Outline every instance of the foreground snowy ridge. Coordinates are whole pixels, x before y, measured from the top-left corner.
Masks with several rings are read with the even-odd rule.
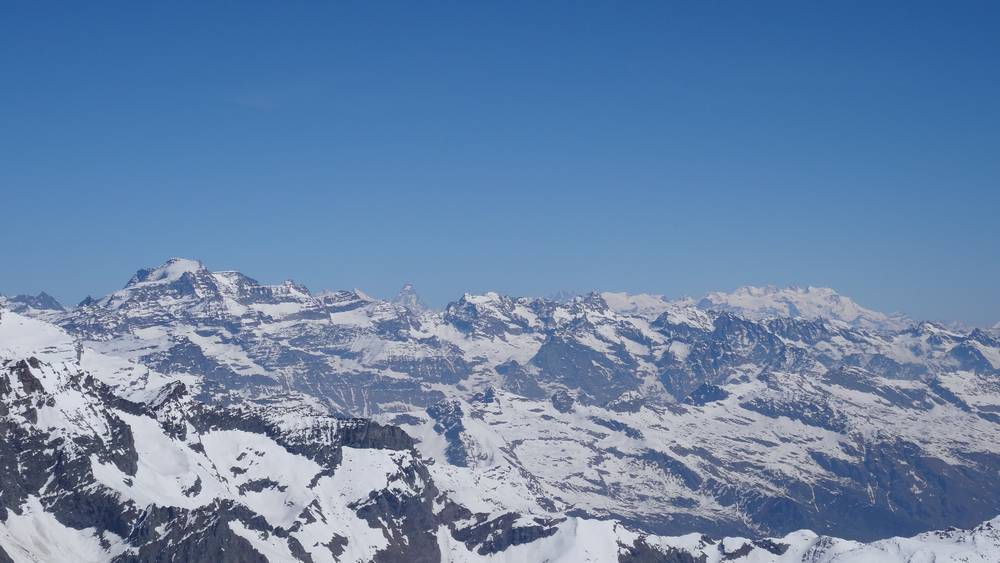
[[[0,521],[0,561],[57,561],[70,552],[80,561],[512,561],[759,561],[794,562],[911,561],[918,556],[943,561],[995,561],[1000,554],[1000,518],[968,531],[952,530],[862,544],[799,532],[773,539],[712,538],[695,534],[673,538],[638,533],[614,522],[568,517],[553,519],[511,514],[474,514],[438,493],[420,458],[402,432],[363,421],[331,419],[320,414],[274,404],[261,413],[254,408],[207,408],[193,400],[181,382],[81,347],[60,329],[7,311],[0,316],[0,425],[3,431],[2,463],[12,470],[3,483],[3,517]],[[122,371],[142,371],[143,385],[126,385],[130,399],[111,392],[109,385],[123,388]]]

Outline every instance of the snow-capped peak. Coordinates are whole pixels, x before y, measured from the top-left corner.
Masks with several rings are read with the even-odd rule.
[[[127,284],[129,286],[135,286],[141,284],[170,283],[178,280],[186,273],[192,273],[200,271],[204,269],[203,265],[200,261],[181,258],[172,258],[156,268],[139,270]]]
[[[494,291],[488,291],[488,292],[481,294],[464,293],[461,299],[463,301],[477,305],[483,305],[496,304],[502,302],[503,298],[500,294]]]
[[[762,318],[779,316],[790,317],[800,317],[809,319],[826,318],[843,322],[855,327],[878,330],[900,330],[910,324],[910,320],[899,314],[888,315],[862,307],[848,297],[841,295],[831,288],[809,286],[804,288],[794,286],[783,288],[772,286],[758,287],[744,286],[730,293],[714,292],[708,294],[696,305],[701,309],[733,312],[751,318]]]
[[[16,312],[32,309],[43,311],[63,311],[64,307],[53,297],[43,291],[36,295],[30,295],[24,294],[7,297],[0,295],[0,306],[4,306]]]

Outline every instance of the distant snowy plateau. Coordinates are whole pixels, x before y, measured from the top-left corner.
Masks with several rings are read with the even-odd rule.
[[[265,286],[238,272],[211,272],[195,261],[177,259],[136,273],[123,289],[67,310],[49,295],[0,297],[0,562],[45,561],[568,562],[1000,562],[1000,328],[964,330],[871,311],[827,288],[744,288],[695,300],[608,293],[548,299],[466,294],[440,311],[427,308],[410,286],[388,302],[355,290],[315,294],[292,282]]]

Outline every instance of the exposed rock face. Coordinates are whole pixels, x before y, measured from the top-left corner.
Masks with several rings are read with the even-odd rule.
[[[6,297],[0,296],[0,300],[5,301],[5,308],[20,313],[28,312],[32,310],[39,311],[64,311],[64,307],[52,296],[43,291],[36,295],[18,295],[11,297]]]
[[[12,314],[0,320],[0,475],[0,544],[5,560],[49,560],[61,551],[107,561],[318,561],[333,557],[369,561],[442,561],[438,538],[442,533],[465,545],[470,553],[493,553],[557,533],[552,520],[538,517],[536,526],[520,525],[518,514],[473,512],[455,503],[438,490],[411,437],[397,427],[382,425],[368,419],[334,419],[290,397],[283,403],[273,399],[266,404],[243,402],[230,406],[207,405],[196,400],[183,382],[147,371],[145,386],[130,386],[126,396],[114,391],[115,371],[123,362],[91,353],[90,365],[102,368],[91,374],[77,361],[73,339],[49,326]],[[448,411],[443,405],[439,419],[460,424],[461,411]],[[31,350],[41,351],[40,357],[17,358]]]
[[[420,534],[434,536],[438,527],[450,523],[435,513],[434,500],[441,502],[409,438],[403,431],[366,420],[333,419],[319,414],[266,406],[212,407],[196,402],[181,384],[171,382],[160,388],[142,390],[143,403],[123,398],[71,361],[49,362],[33,357],[26,360],[4,359],[0,398],[8,412],[0,421],[0,463],[6,469],[0,479],[5,520],[46,519],[37,531],[71,529],[92,530],[81,538],[113,561],[183,560],[188,561],[268,561],[259,538],[279,552],[306,561],[318,538],[327,543],[341,537],[365,538],[373,527],[393,536],[396,544],[360,546],[360,553],[389,560],[405,560]],[[436,542],[412,548],[433,558]],[[356,483],[344,482],[344,473],[369,476]]]
[[[390,301],[395,305],[401,306],[411,313],[416,314],[420,314],[429,311],[429,308],[423,301],[416,292],[412,284],[408,283],[402,287],[397,295]]]
[[[4,315],[4,311],[10,311],[43,319],[49,319],[54,318],[65,312],[64,308],[56,299],[44,292],[34,295],[17,295],[9,297],[0,294],[0,316]],[[0,560],[2,560],[2,554],[0,554]]]
[[[551,398],[551,403],[554,408],[561,413],[567,413],[572,411],[575,401],[573,397],[568,394],[565,390],[560,390],[553,394]]]
[[[959,530],[864,545],[798,532],[784,538],[755,540],[667,537],[639,533],[613,521],[597,521],[574,516],[473,510],[455,500],[476,491],[455,495],[438,487],[431,469],[402,430],[363,419],[336,419],[323,414],[291,396],[263,404],[248,400],[226,407],[198,402],[183,382],[148,370],[142,384],[116,388],[125,362],[91,352],[85,371],[70,336],[15,314],[0,320],[0,403],[6,408],[0,419],[0,561],[53,561],[69,554],[87,560],[119,563],[165,561],[225,562],[348,561],[413,562],[510,560],[633,561],[755,561],[768,554],[776,561],[832,561],[846,551],[859,554],[947,553],[966,558],[1000,554],[1000,537],[992,521],[968,532]],[[466,413],[458,402],[442,402],[426,410],[443,432],[460,425]],[[699,477],[670,455],[649,450],[643,458],[669,474],[682,474],[696,487]],[[483,392],[468,415],[502,412],[505,395]],[[595,423],[614,432],[629,433],[629,428],[602,418]]]
[[[184,400],[203,405],[198,416],[156,420],[173,441],[201,433],[206,420],[251,407],[318,416],[367,417],[402,427],[354,423],[341,427],[337,438],[410,453],[457,513],[460,506],[487,519],[463,524],[479,528],[507,513],[557,521],[568,516],[613,519],[646,534],[783,535],[806,526],[821,533],[865,541],[955,526],[971,527],[1000,513],[1000,494],[990,485],[1000,465],[1000,345],[990,331],[957,332],[929,323],[913,323],[852,308],[843,298],[810,291],[784,302],[785,293],[764,292],[736,308],[732,300],[672,302],[653,296],[593,294],[562,301],[469,294],[439,312],[373,299],[356,290],[314,296],[293,281],[268,287],[236,272],[209,272],[198,262],[177,260],[137,273],[122,290],[69,311],[25,312],[59,324],[71,334],[72,359],[87,373],[102,356],[125,359],[99,369],[115,409],[147,408],[152,397],[132,397],[158,380],[185,382]],[[40,386],[10,370],[0,384],[0,414],[33,424],[45,423],[52,389],[27,356],[11,358],[11,370],[23,361]],[[111,418],[102,423],[101,444],[122,444],[105,452],[93,438],[80,437],[80,444],[135,483],[143,458],[129,456],[128,432]],[[291,493],[296,488],[276,476],[231,472],[249,468],[233,463],[220,468],[234,499]],[[450,532],[448,541],[422,525],[399,533],[417,543],[467,547]],[[208,494],[218,479],[200,475],[178,485],[178,496],[189,499]],[[353,553],[346,530],[333,529],[320,542],[325,553]],[[519,547],[499,522],[496,543]],[[396,506],[410,515],[426,497]],[[267,426],[250,426],[242,430],[268,435]],[[558,538],[575,520],[555,524]],[[365,527],[380,509],[366,509]],[[526,519],[509,529],[534,529]],[[134,444],[143,445],[126,416]],[[640,558],[645,548],[626,541]],[[31,488],[11,481],[12,491]],[[286,440],[281,448],[305,447]],[[326,453],[335,468],[339,454]],[[197,441],[183,451],[206,447]]]
[[[721,387],[714,385],[705,383],[699,386],[686,397],[684,401],[685,403],[697,406],[704,406],[708,403],[725,400],[730,395]]]

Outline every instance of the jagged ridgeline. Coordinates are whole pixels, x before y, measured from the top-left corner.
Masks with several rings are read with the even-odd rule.
[[[438,312],[427,308],[409,284],[392,300],[378,300],[356,290],[314,294],[294,282],[265,286],[237,272],[211,272],[195,261],[177,259],[136,273],[123,289],[67,310],[46,294],[0,298],[0,464],[0,561],[51,561],[70,551],[84,560],[323,561],[586,561],[847,561],[846,556],[904,561],[921,552],[995,562],[997,535],[990,520],[1000,512],[1000,343],[992,330],[956,330],[870,311],[826,288],[747,288],[694,301],[609,293],[547,299],[468,294]]]

